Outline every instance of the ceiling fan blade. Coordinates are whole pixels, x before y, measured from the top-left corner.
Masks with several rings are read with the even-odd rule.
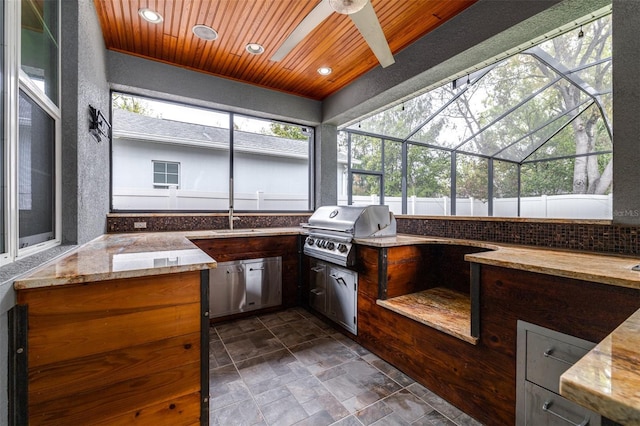
[[[370,1],[369,0],[362,10],[353,14],[349,15],[367,43],[377,58],[383,68],[393,64],[395,61],[391,52],[383,31]]]
[[[290,51],[314,29],[334,12],[330,5],[328,0],[322,0],[300,23],[278,49],[269,60],[274,61],[279,61],[289,54]]]

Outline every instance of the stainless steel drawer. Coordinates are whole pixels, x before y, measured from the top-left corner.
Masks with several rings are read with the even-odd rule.
[[[526,330],[526,380],[537,384],[553,392],[559,393],[559,379],[561,374],[565,372],[568,368],[584,356],[594,345],[589,342],[574,338],[572,340],[572,344],[528,330]]]
[[[525,410],[525,425],[530,426],[569,426],[573,425],[578,426],[601,426],[601,416],[558,395],[532,383],[526,381],[525,386],[526,393]]]

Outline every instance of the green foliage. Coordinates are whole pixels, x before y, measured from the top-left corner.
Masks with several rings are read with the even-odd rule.
[[[147,116],[154,116],[154,112],[152,108],[145,102],[139,98],[126,95],[118,93],[120,94],[114,94],[112,102],[114,108],[120,109]]]
[[[285,138],[297,140],[306,140],[309,138],[302,131],[302,129],[298,126],[288,125],[274,122],[270,122],[270,130],[273,135],[279,136]]]

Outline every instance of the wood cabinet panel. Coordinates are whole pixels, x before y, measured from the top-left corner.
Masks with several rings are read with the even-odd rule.
[[[126,419],[133,419],[135,424],[198,424],[203,410],[201,393],[203,352],[208,348],[208,327],[203,330],[200,271],[149,277],[116,280],[20,291],[16,294],[18,303],[27,307],[29,325],[28,336],[28,360],[29,414],[30,424],[124,424]],[[167,414],[166,420],[158,420],[159,413]],[[196,404],[193,395],[198,395]],[[206,346],[201,345],[206,338]]]
[[[481,265],[481,337],[484,344],[493,349],[515,357],[516,347],[516,321],[520,319],[547,328],[593,342],[599,342],[640,307],[640,294],[638,290],[535,273]]]
[[[166,426],[180,426],[197,425],[201,424],[198,414],[200,407],[200,393],[196,392],[184,396],[139,409],[114,418],[105,419],[104,421],[92,421],[91,426],[118,426],[141,425]]]
[[[72,425],[93,424],[94,420],[98,422],[121,416],[126,413],[133,413],[145,407],[155,405],[161,401],[170,401],[199,391],[200,367],[199,360],[194,363],[183,363],[179,366],[134,380],[116,383],[102,388],[96,382],[96,388],[82,393],[44,402],[40,404],[29,404],[30,425],[56,425],[65,424]]]
[[[83,357],[41,366],[31,372],[29,380],[29,400],[31,404],[39,404],[54,399],[83,393],[95,387],[98,381],[101,387],[142,377],[159,372],[170,369],[188,359],[194,359],[193,354],[200,353],[200,332],[126,348],[120,350]]]

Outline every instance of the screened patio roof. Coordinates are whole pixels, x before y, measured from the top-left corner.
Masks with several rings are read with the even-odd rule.
[[[595,44],[587,39],[593,34],[584,32],[580,35],[566,34],[525,51],[416,97],[352,125],[345,129],[350,132],[426,146],[442,150],[520,164],[580,156],[573,147],[561,143],[564,136],[573,131],[570,123],[581,117],[596,117],[597,144],[587,155],[606,154],[612,152],[612,92],[610,76],[611,58],[610,49],[603,48],[586,51],[581,43]],[[513,94],[504,89],[506,82],[499,79],[518,75]],[[503,85],[500,100],[489,101],[498,83]],[[568,45],[568,52],[560,52],[556,39]],[[566,96],[563,102],[553,102],[560,96]],[[579,56],[570,49],[582,49]]]

